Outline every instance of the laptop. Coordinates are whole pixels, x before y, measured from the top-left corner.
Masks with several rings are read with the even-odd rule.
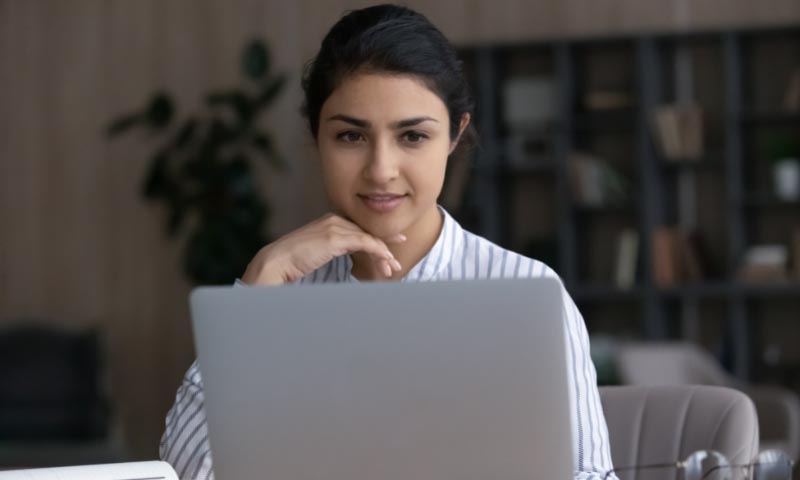
[[[199,287],[191,292],[190,303],[198,358],[205,385],[205,405],[216,478],[288,480],[519,480],[573,478],[573,459],[561,290],[557,279],[531,279],[454,281],[409,283],[377,282],[268,287]]]

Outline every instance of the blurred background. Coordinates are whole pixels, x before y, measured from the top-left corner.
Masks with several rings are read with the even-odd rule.
[[[313,144],[300,115],[300,74],[328,29],[346,10],[376,3],[355,1],[0,0],[0,467],[60,465],[155,458],[165,417],[181,378],[194,357],[187,298],[192,285],[232,282],[258,247],[327,211]],[[773,425],[762,425],[762,436],[797,454],[800,425],[796,395],[800,390],[800,7],[798,0],[492,0],[405,1],[431,19],[458,47],[475,94],[481,145],[468,162],[451,162],[441,202],[468,228],[504,246],[549,263],[562,277],[586,318],[600,384],[677,382],[725,384],[753,392],[761,411],[781,412]]]

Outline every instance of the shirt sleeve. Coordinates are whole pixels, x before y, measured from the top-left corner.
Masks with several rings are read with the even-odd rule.
[[[159,447],[160,458],[172,466],[181,480],[205,480],[214,479],[211,453],[208,438],[207,425],[204,404],[203,383],[198,363],[196,359],[184,376],[182,383],[177,391],[175,403],[167,414],[165,429]]]
[[[591,358],[588,332],[583,318],[573,300],[562,284],[563,310],[564,312],[568,383],[572,420],[572,431],[574,442],[573,452],[575,469],[574,476],[575,480],[603,479],[607,471],[613,470],[607,426],[600,400],[595,368]],[[558,278],[556,273],[546,267],[546,276]],[[617,480],[613,474],[607,478]]]

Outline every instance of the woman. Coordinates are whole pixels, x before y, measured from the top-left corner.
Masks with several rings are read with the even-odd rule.
[[[303,80],[305,103],[303,110],[316,143],[327,193],[334,211],[264,247],[252,260],[238,285],[268,285],[366,281],[373,280],[426,281],[511,277],[558,276],[542,263],[507,250],[465,230],[437,203],[449,156],[461,153],[474,142],[475,133],[471,125],[474,104],[455,52],[444,36],[422,15],[403,7],[383,5],[350,12],[335,25],[324,39],[317,57],[307,68]],[[569,296],[564,292],[567,325],[569,381],[574,424],[575,478],[598,477],[611,468],[607,430],[599,400],[584,321]],[[160,447],[161,458],[171,463],[182,479],[213,478],[212,456],[208,445],[201,374],[195,361],[186,374],[168,418]]]

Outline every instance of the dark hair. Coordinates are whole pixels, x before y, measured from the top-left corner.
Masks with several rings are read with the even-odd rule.
[[[462,114],[469,113],[474,120],[474,102],[459,59],[455,49],[441,32],[423,15],[406,7],[384,4],[348,12],[332,27],[323,40],[317,56],[306,65],[302,80],[305,99],[301,110],[308,122],[312,136],[317,139],[319,127],[319,117],[322,106],[331,94],[348,75],[359,72],[382,72],[415,76],[443,101],[447,108],[450,119],[450,139],[455,139],[458,134]],[[477,142],[477,134],[472,121],[463,133],[456,151],[460,157]]]

